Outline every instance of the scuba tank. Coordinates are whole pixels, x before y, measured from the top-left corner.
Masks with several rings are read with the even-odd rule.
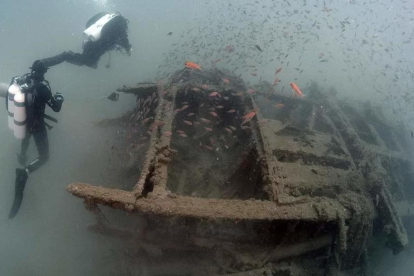
[[[7,94],[7,103],[8,119],[8,123],[9,129],[14,130],[14,98],[17,93],[21,93],[21,90],[17,83],[16,84],[15,79],[13,79],[13,81],[11,85],[9,86]]]
[[[7,98],[6,105],[8,112],[8,125],[10,129],[14,132],[14,136],[18,139],[24,139],[26,136],[27,120],[29,100],[33,99],[32,93],[30,93],[33,87],[32,81],[29,76],[29,74],[22,76],[13,78],[11,84],[8,89],[7,94]]]
[[[86,38],[92,41],[98,41],[101,37],[101,32],[103,27],[110,21],[117,16],[119,15],[117,14],[108,14],[104,15],[98,20],[93,24],[86,29],[83,33]]]
[[[25,93],[19,92],[21,93],[17,93],[14,97],[14,136],[18,139],[24,139],[26,136],[26,121],[27,117],[25,99]]]

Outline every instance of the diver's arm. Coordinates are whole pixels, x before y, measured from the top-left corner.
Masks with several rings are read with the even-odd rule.
[[[132,47],[130,43],[129,44],[128,36],[125,31],[125,33],[123,34],[122,34],[118,41],[118,44],[122,47],[129,53],[131,52]]]
[[[59,112],[61,109],[64,98],[62,94],[58,92],[54,95],[53,96],[49,88],[45,87],[47,89],[48,99],[50,99],[46,102],[49,107],[55,112]]]
[[[55,112],[59,112],[61,110],[62,104],[64,100],[63,95],[57,92],[54,96],[53,95],[47,103],[47,105]]]

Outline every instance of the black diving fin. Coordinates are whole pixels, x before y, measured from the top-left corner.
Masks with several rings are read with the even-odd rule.
[[[8,217],[10,219],[14,218],[17,214],[20,208],[22,202],[23,196],[23,192],[25,188],[28,177],[28,175],[25,169],[21,169],[17,168],[16,171],[15,193],[13,204]]]

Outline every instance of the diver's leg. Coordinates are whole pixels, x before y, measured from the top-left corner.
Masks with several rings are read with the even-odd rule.
[[[36,131],[33,135],[35,142],[39,155],[39,157],[32,162],[26,167],[26,171],[28,174],[33,172],[40,168],[40,167],[48,161],[49,157],[49,145],[46,127],[44,125],[40,131]]]
[[[71,51],[70,50],[67,54],[67,56],[66,61],[72,64],[76,65],[81,66],[85,65],[85,63],[83,55],[78,53],[74,53]]]
[[[28,134],[22,141],[21,144],[21,149],[20,154],[17,154],[18,162],[21,164],[19,165],[25,166],[27,156],[26,155],[30,140],[31,136],[31,135]]]
[[[22,202],[23,197],[23,193],[25,188],[28,177],[28,173],[27,169],[23,169],[17,168],[16,171],[15,190],[15,194],[12,207],[9,214],[9,219],[11,219],[15,217],[19,210]],[[21,153],[18,155],[19,161],[24,167],[24,164],[26,160],[26,154],[29,144],[29,142],[31,135],[27,135],[22,141],[21,148]]]
[[[68,52],[62,52],[62,53],[52,57],[39,60],[47,67],[51,67],[59,64],[63,62],[67,59],[68,55],[69,55]]]

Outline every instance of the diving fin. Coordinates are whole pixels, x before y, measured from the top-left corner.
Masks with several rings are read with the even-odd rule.
[[[21,169],[17,168],[16,171],[15,193],[13,204],[8,217],[10,219],[14,218],[17,214],[20,208],[22,201],[23,197],[23,193],[28,178],[28,174],[25,169]]]

